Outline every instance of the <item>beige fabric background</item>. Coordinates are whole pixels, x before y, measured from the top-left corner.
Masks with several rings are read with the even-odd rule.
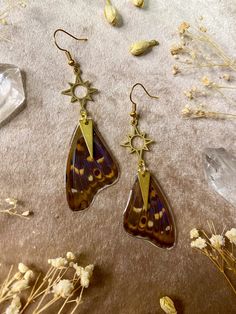
[[[220,273],[215,270],[208,260],[189,248],[189,230],[194,227],[207,227],[206,220],[213,220],[220,233],[224,225],[229,228],[235,226],[235,210],[207,186],[203,173],[202,154],[204,147],[224,147],[236,153],[235,136],[235,123],[223,121],[184,121],[178,113],[186,102],[182,94],[183,89],[201,78],[202,74],[198,73],[173,78],[171,74],[172,59],[169,54],[169,46],[176,41],[175,29],[182,20],[192,22],[201,15],[205,16],[207,28],[230,54],[235,54],[236,4],[233,0],[215,1],[149,0],[144,10],[135,9],[127,0],[114,1],[123,18],[123,26],[119,28],[110,27],[103,19],[103,1],[93,0],[31,1],[27,8],[12,15],[13,26],[7,27],[6,31],[12,42],[0,42],[0,62],[17,64],[24,73],[27,97],[27,108],[8,124],[0,129],[0,194],[2,198],[13,196],[23,201],[26,209],[34,210],[34,217],[29,221],[1,215],[0,242],[1,279],[6,273],[6,267],[19,261],[40,266],[45,270],[47,258],[59,256],[70,250],[81,254],[81,263],[96,263],[93,285],[85,294],[84,303],[81,308],[81,313],[131,314],[135,313],[150,314],[160,313],[159,298],[167,294],[177,301],[179,313],[194,314],[230,314],[236,312],[235,297]],[[120,164],[121,176],[117,184],[99,194],[91,208],[81,213],[74,213],[69,210],[65,199],[64,182],[65,161],[68,153],[70,137],[78,120],[78,106],[69,104],[69,98],[59,92],[68,87],[67,82],[73,80],[73,75],[64,55],[53,44],[53,31],[61,27],[81,37],[88,37],[88,43],[77,43],[61,35],[60,43],[71,49],[81,65],[84,79],[89,79],[100,92],[95,98],[95,102],[89,104],[89,109],[106,141]],[[137,81],[142,82],[151,93],[160,95],[160,101],[150,100],[138,89],[136,96],[140,104],[141,126],[156,142],[146,156],[149,166],[162,185],[172,204],[178,229],[178,246],[171,251],[160,250],[145,242],[129,237],[122,229],[122,215],[136,171],[136,156],[129,157],[128,153],[119,144],[129,127],[128,123],[130,107],[128,95],[131,87]],[[129,45],[139,39],[158,39],[161,45],[142,58],[133,58],[128,52]],[[222,99],[216,99],[216,106],[224,111],[229,109]]]

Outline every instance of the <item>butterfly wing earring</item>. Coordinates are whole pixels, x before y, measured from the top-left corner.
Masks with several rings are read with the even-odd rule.
[[[54,33],[55,44],[60,51],[64,51],[68,60],[68,64],[73,68],[75,78],[73,83],[69,83],[69,88],[61,93],[70,96],[72,103],[78,102],[80,105],[80,116],[79,123],[76,128],[73,135],[70,149],[67,161],[66,172],[66,194],[69,207],[76,212],[87,208],[92,202],[96,193],[104,188],[113,184],[118,180],[118,167],[116,162],[109,151],[104,141],[98,131],[92,119],[88,117],[88,113],[86,109],[86,105],[88,101],[93,101],[93,95],[98,92],[95,88],[91,87],[91,83],[82,79],[81,75],[80,64],[73,59],[69,51],[60,47],[56,40],[56,35],[58,32],[62,32],[77,40],[88,40],[86,39],[80,39],[75,37],[62,29],[57,29]],[[77,90],[79,88],[84,88],[87,92],[82,96],[78,95]]]
[[[141,132],[138,126],[138,115],[136,109],[136,104],[132,98],[132,93],[134,89],[138,85],[142,87],[149,97],[154,98],[159,98],[156,96],[151,96],[142,84],[136,83],[132,88],[130,95],[130,100],[133,106],[130,114],[131,118],[131,132],[127,135],[125,140],[121,145],[128,148],[131,153],[135,153],[138,157],[138,163],[137,176],[133,185],[126,208],[124,212],[124,228],[127,233],[138,238],[144,239],[150,242],[156,246],[162,248],[171,249],[175,244],[176,235],[174,221],[170,205],[162,189],[159,184],[148,169],[143,158],[143,152],[149,150],[148,145],[154,142],[143,132]]]

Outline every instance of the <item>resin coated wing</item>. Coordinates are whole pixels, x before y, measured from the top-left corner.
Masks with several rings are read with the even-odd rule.
[[[149,189],[148,206],[145,210],[138,178],[137,177],[130,193],[130,197],[124,213],[124,228],[130,235],[147,240],[158,247],[169,249],[173,247],[175,243],[175,227],[171,209],[165,196],[161,188],[155,179],[151,175]]]
[[[113,184],[118,178],[118,167],[101,137],[95,127],[93,130],[93,158],[91,158],[79,125],[78,125],[73,138],[67,162],[66,175],[66,187],[67,199],[69,206],[72,210],[78,211],[87,208],[91,204],[96,193],[102,189]]]

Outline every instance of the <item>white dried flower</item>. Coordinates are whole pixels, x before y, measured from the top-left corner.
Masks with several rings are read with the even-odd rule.
[[[18,200],[13,198],[6,198],[5,201],[10,205],[16,206],[16,205],[18,202]]]
[[[26,211],[24,211],[21,215],[25,217],[29,216],[30,215],[30,211],[28,210]]]
[[[31,279],[32,280],[34,278],[34,274],[32,270],[28,270],[24,275],[24,279],[28,281],[29,283]]]
[[[146,52],[152,47],[156,46],[160,43],[159,42],[155,40],[150,40],[152,41],[141,41],[134,43],[130,46],[130,53],[135,56],[138,56]]]
[[[18,270],[21,272],[19,273],[25,274],[29,269],[25,264],[21,263],[18,264]]]
[[[229,240],[230,242],[236,245],[236,228],[231,228],[231,230],[227,231],[225,234],[225,235]]]
[[[104,13],[105,17],[108,22],[109,23],[114,26],[117,24],[118,20],[118,13],[115,7],[112,5],[110,0],[106,0],[106,4],[104,9]]]
[[[14,276],[15,281],[16,280],[18,280],[22,279],[22,273],[21,272],[17,272]]]
[[[14,293],[20,292],[28,288],[29,288],[28,281],[24,279],[17,281],[14,283],[13,284],[11,287],[11,291]]]
[[[66,266],[67,266],[68,262],[67,259],[66,259],[62,257],[59,257],[54,259],[50,259],[48,260],[48,264],[49,264],[53,267],[58,268],[62,268]]]
[[[175,308],[174,303],[168,296],[167,296],[160,298],[160,305],[164,312],[168,314],[177,314],[177,312]]]
[[[8,314],[16,314],[20,313],[21,303],[19,296],[15,295],[17,296],[14,296],[10,305],[11,306],[8,306],[5,313]]]
[[[191,242],[191,247],[194,248],[203,249],[207,246],[206,241],[206,240],[201,237],[198,237],[197,239]]]
[[[192,239],[200,237],[199,236],[199,231],[195,228],[191,230],[190,233],[190,238]]]
[[[211,239],[210,237],[210,241],[212,245],[212,246],[218,249],[225,245],[225,240],[223,236],[221,235],[212,235]]]
[[[58,297],[59,296],[63,298],[65,298],[69,297],[72,292],[74,288],[73,284],[70,280],[66,279],[62,279],[64,280],[60,280],[57,284],[53,286],[53,291],[54,295]]]
[[[94,267],[94,265],[89,265],[84,268],[76,264],[73,265],[75,266],[73,266],[76,271],[77,276],[81,277],[80,278],[80,282],[82,287],[88,288],[90,281],[90,279],[93,273]]]
[[[132,0],[132,2],[135,6],[139,7],[143,7],[144,5],[144,0]]]
[[[67,252],[66,254],[66,258],[71,261],[74,260],[75,260],[75,254],[71,252]]]

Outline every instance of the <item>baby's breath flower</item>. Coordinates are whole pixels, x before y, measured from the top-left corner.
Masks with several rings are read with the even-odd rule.
[[[135,56],[138,56],[146,52],[152,47],[156,46],[160,43],[159,42],[155,40],[151,40],[149,41],[140,41],[132,44],[130,48],[130,53]]]
[[[173,75],[177,75],[178,73],[182,73],[181,72],[178,66],[176,65],[174,65],[172,69],[172,71]]]
[[[160,298],[160,305],[164,312],[168,314],[177,314],[177,312],[175,308],[174,303],[168,296],[167,296]]]
[[[22,279],[22,273],[21,272],[17,272],[14,276],[15,281],[16,280],[18,280]]]
[[[190,233],[190,238],[192,239],[200,237],[199,236],[199,231],[195,228],[191,230]]]
[[[24,275],[24,279],[29,282],[30,282],[30,279],[31,281],[34,277],[34,274],[32,270],[28,270]]]
[[[214,82],[210,80],[207,76],[203,76],[205,77],[202,77],[201,81],[203,85],[210,88],[214,86],[216,84]]]
[[[21,303],[19,296],[15,295],[17,296],[14,296],[11,303],[7,308],[5,313],[8,314],[16,314],[20,313]]]
[[[48,265],[49,263],[52,267],[57,268],[62,268],[66,266],[67,266],[68,262],[66,258],[60,257],[53,259],[49,259],[48,261]]]
[[[118,14],[116,8],[112,5],[110,0],[106,0],[106,6],[105,4],[104,14],[106,18],[107,22],[114,26],[117,24],[118,20]]]
[[[201,250],[205,248],[206,246],[207,248],[206,240],[201,237],[198,237],[197,239],[191,242],[191,247],[193,248],[197,248]]]
[[[62,279],[64,280],[60,280],[57,284],[53,286],[53,292],[56,297],[60,297],[65,298],[69,297],[72,292],[74,288],[73,284],[70,280],[66,279]]]
[[[81,286],[87,288],[88,288],[90,280],[91,277],[93,273],[94,265],[89,265],[84,268],[76,264],[74,264],[74,268],[76,271],[77,276],[81,277],[80,278]]]
[[[24,279],[20,279],[22,280],[17,281],[14,283],[13,284],[11,287],[11,291],[14,293],[20,292],[28,288],[29,288],[28,281]]]
[[[25,274],[29,269],[27,266],[22,263],[19,263],[18,266],[18,270],[21,272],[19,273]]]
[[[75,260],[75,254],[71,252],[67,252],[66,254],[66,258],[71,261],[74,260]]]
[[[190,26],[190,24],[186,22],[183,22],[179,25],[178,30],[180,34],[184,34],[186,31]]]
[[[223,236],[221,235],[212,235],[211,239],[210,237],[210,241],[212,245],[212,246],[218,249],[225,245],[225,240]]]
[[[236,245],[236,228],[231,228],[231,230],[228,230],[225,234],[225,235],[229,240],[230,242]]]
[[[178,54],[182,52],[184,48],[183,47],[180,43],[179,45],[175,45],[170,48],[170,51],[173,56]]]
[[[28,217],[30,215],[30,211],[28,210],[26,211],[24,211],[21,215],[25,217]]]

